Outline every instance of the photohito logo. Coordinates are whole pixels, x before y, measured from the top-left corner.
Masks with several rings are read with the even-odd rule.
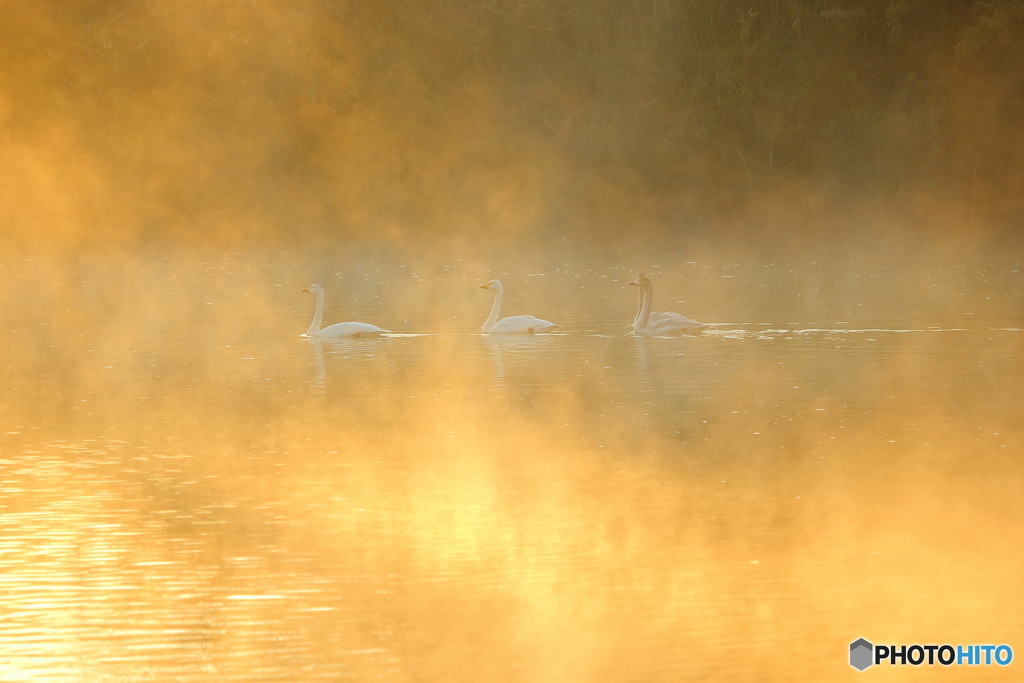
[[[850,644],[850,665],[860,671],[862,671],[871,666],[873,662],[873,645],[864,638],[860,638]]]
[[[907,665],[918,666],[922,664],[933,665],[937,663],[943,666],[958,665],[993,665],[1006,666],[1012,662],[1013,656],[1012,648],[1007,645],[918,645],[874,645],[862,637],[850,643],[849,650],[849,664],[861,672],[874,664]]]

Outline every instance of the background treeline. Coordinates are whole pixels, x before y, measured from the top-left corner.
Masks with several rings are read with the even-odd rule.
[[[399,239],[480,234],[608,236],[625,231],[694,231],[771,223],[792,226],[826,225],[838,216],[900,216],[920,221],[1014,230],[1024,214],[1024,0],[688,0],[231,0],[52,0],[0,4],[0,164],[0,229],[10,237],[61,240],[144,238],[155,235],[285,237],[319,235]]]

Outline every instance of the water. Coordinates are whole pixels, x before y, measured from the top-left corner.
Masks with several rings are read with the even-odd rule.
[[[846,648],[856,638],[895,643],[1010,643],[1023,631],[1020,378],[1024,324],[1021,267],[1010,262],[879,264],[666,259],[650,271],[658,310],[677,310],[715,325],[698,336],[640,339],[626,334],[636,304],[632,266],[602,263],[553,263],[491,269],[456,259],[426,262],[286,253],[8,259],[0,273],[0,377],[0,680],[72,681],[538,681],[829,680],[847,673]],[[500,339],[478,334],[493,296],[475,287],[494,276],[504,279],[507,314],[531,313],[563,324],[557,335]],[[353,318],[391,328],[396,336],[332,344],[302,339],[316,302],[298,290],[316,281],[328,292],[325,324]],[[983,667],[942,673],[1003,680],[1006,671]]]

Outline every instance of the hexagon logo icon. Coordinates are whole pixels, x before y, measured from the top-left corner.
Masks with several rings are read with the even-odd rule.
[[[873,664],[873,644],[862,637],[850,644],[850,648],[849,661],[850,665],[859,671],[862,671],[869,667]]]

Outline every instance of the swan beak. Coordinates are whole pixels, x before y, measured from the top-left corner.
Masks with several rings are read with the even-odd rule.
[[[640,284],[641,283],[634,281],[636,282],[632,282],[626,283],[630,286],[639,286]]]
[[[311,290],[311,286],[300,291],[304,293],[309,293]]]
[[[485,283],[487,284],[480,285],[479,288],[484,289],[489,289],[490,287],[490,283]]]

